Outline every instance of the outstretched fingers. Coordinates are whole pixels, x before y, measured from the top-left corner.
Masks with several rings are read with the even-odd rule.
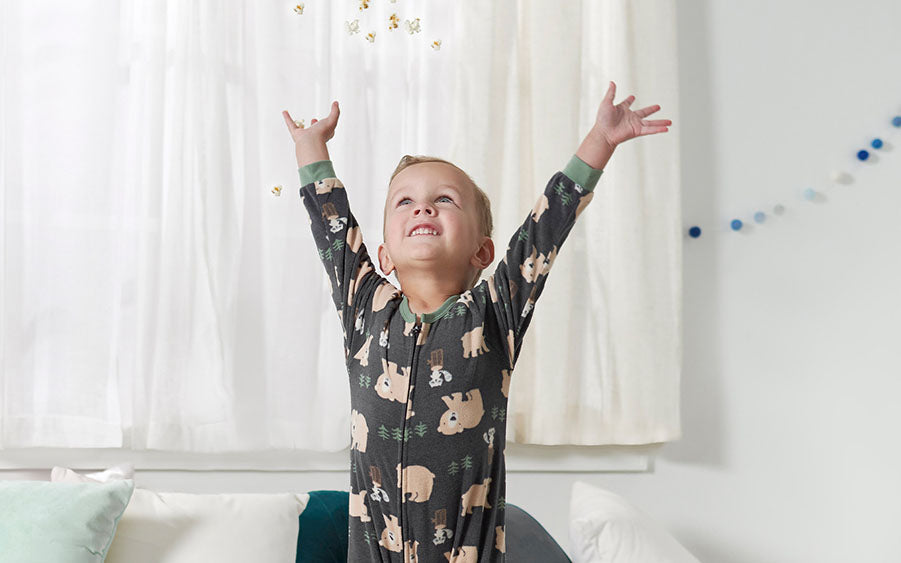
[[[652,134],[665,132],[669,131],[667,125],[671,125],[671,122],[667,120],[660,120],[658,121],[643,122],[639,136],[647,135]]]
[[[290,132],[293,132],[294,130],[299,128],[295,122],[291,117],[287,110],[283,110],[282,114],[285,120],[287,126]]]
[[[662,108],[658,105],[654,105],[652,106],[648,106],[644,108],[634,111],[635,114],[643,118],[660,110]]]
[[[615,96],[616,91],[616,87],[615,82],[611,81],[607,91],[603,100],[603,101],[612,105],[613,100]]]

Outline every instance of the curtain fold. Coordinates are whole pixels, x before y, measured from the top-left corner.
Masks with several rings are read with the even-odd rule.
[[[0,180],[0,447],[113,447],[205,452],[299,449],[338,451],[350,443],[349,394],[338,322],[301,203],[293,146],[279,112],[284,109],[308,124],[338,99],[343,112],[329,153],[345,185],[371,255],[381,241],[382,209],[391,171],[404,153],[447,157],[468,172],[492,197],[496,246],[501,251],[551,175],[562,168],[587,132],[609,80],[618,82],[618,100],[634,92],[637,107],[658,102],[678,126],[673,0],[573,2],[560,6],[530,1],[404,3],[306,2],[302,16],[286,3],[124,0],[60,6],[8,1],[1,4]],[[681,239],[677,143],[674,134],[635,140],[620,148],[599,183],[595,199],[572,231],[539,302],[511,386],[508,439],[520,443],[560,444],[649,443],[679,437],[678,390],[681,359]],[[420,30],[409,34],[404,22],[418,19]],[[398,15],[398,28],[389,29],[391,13]],[[356,19],[359,33],[346,31]]]

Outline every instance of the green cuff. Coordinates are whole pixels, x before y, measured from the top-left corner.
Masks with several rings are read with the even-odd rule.
[[[306,165],[298,169],[300,178],[301,185],[304,186],[314,182],[328,178],[337,178],[330,160],[321,160]]]
[[[573,155],[563,171],[566,176],[590,192],[594,189],[603,171],[604,170],[595,169],[586,163],[577,156]]]

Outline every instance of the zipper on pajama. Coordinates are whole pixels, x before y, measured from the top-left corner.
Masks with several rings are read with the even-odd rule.
[[[406,549],[407,541],[412,539],[408,537],[406,524],[407,520],[404,485],[403,480],[403,472],[406,460],[404,455],[406,440],[406,428],[407,414],[411,407],[412,391],[415,379],[417,348],[418,337],[421,330],[421,324],[418,320],[411,330],[412,344],[412,350],[410,364],[410,374],[408,380],[408,387],[402,424],[401,435],[400,475],[399,479],[400,483],[400,503],[399,512],[401,516],[402,553],[406,554]]]

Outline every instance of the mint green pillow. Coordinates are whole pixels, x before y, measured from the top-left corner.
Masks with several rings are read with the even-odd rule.
[[[57,483],[42,481],[0,481],[0,560],[21,563],[103,563],[120,519],[134,491],[134,480],[119,480],[108,483]]]

